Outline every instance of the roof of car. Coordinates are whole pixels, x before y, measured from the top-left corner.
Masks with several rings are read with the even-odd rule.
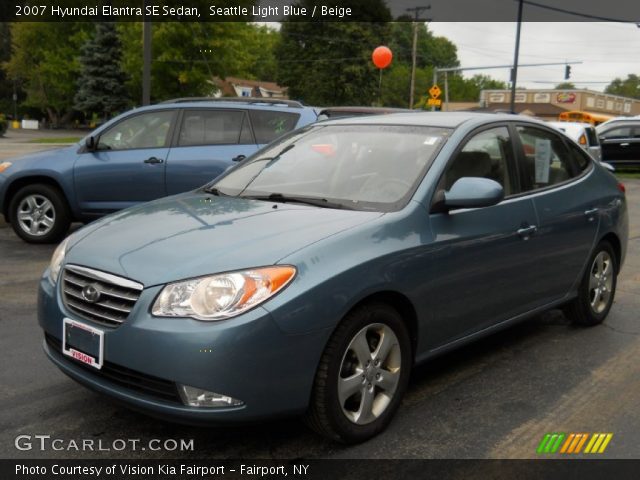
[[[520,115],[468,112],[412,112],[410,113],[392,113],[384,115],[352,117],[325,120],[323,124],[374,124],[429,126],[449,128],[456,128],[465,122],[469,122],[481,124],[486,122],[511,121],[517,120],[543,124],[545,123],[532,118]]]

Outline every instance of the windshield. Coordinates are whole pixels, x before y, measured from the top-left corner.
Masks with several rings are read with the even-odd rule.
[[[324,125],[311,127],[295,133],[265,148],[217,181],[212,186],[219,194],[280,201],[295,201],[333,208],[345,208],[363,210],[392,211],[404,206],[419,184],[431,162],[452,130],[443,128],[415,126],[366,125]]]

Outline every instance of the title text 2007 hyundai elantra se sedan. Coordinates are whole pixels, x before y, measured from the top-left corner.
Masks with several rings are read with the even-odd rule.
[[[553,307],[561,307],[575,324],[594,325],[603,321],[613,304],[617,275],[625,258],[628,224],[624,187],[569,138],[537,121],[511,115],[418,113],[326,121],[300,130],[275,142],[201,189],[148,203],[108,216],[72,234],[57,249],[40,283],[39,314],[47,356],[65,373],[81,383],[157,416],[192,423],[223,423],[253,420],[285,414],[304,414],[310,425],[322,434],[344,442],[360,442],[384,430],[399,407],[414,364]]]

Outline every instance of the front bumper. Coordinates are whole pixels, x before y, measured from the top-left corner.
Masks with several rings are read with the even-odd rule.
[[[116,328],[106,327],[78,317],[64,307],[58,288],[51,285],[47,277],[48,270],[41,279],[38,298],[38,320],[48,339],[44,344],[45,353],[64,373],[85,386],[115,398],[137,409],[170,420],[200,424],[210,424],[257,420],[278,415],[289,415],[303,413],[307,407],[318,361],[330,332],[325,330],[299,335],[285,335],[271,317],[278,312],[270,313],[260,307],[233,319],[217,322],[202,322],[191,319],[154,317],[149,313],[150,307],[162,286],[145,288],[125,323]],[[230,396],[243,401],[245,405],[234,407],[202,408],[185,406],[176,398],[129,386],[121,381],[114,381],[107,371],[102,372],[86,366],[62,354],[57,344],[62,337],[62,324],[65,317],[89,324],[104,331],[104,361],[137,381],[162,380],[165,385],[183,384]]]

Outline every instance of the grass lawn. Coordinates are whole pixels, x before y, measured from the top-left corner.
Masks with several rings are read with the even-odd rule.
[[[640,170],[636,169],[637,170],[617,170],[614,172],[617,177],[621,179],[640,179]]]
[[[40,138],[29,140],[28,144],[29,143],[34,143],[39,144],[43,143],[52,144],[72,144],[78,142],[82,137],[43,137],[45,138]]]

